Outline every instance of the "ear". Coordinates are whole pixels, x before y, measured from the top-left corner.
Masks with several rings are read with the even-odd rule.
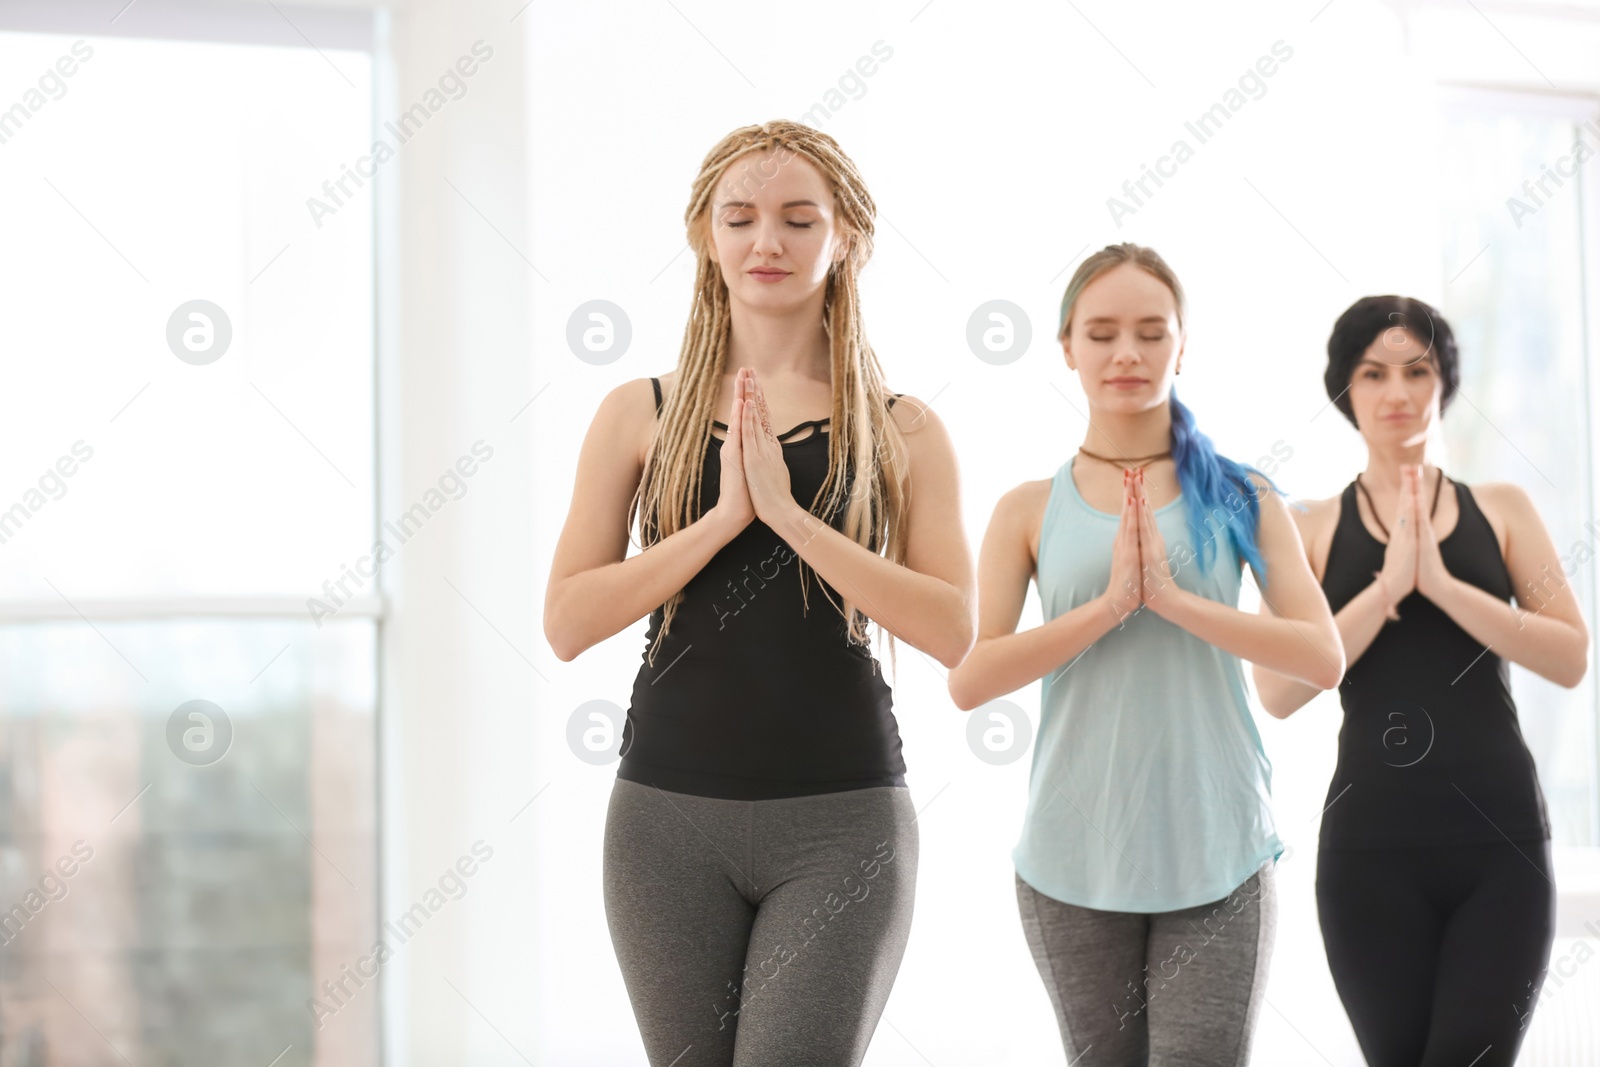
[[[1067,333],[1062,335],[1059,339],[1069,369],[1074,370],[1076,369],[1071,351],[1070,330]]]

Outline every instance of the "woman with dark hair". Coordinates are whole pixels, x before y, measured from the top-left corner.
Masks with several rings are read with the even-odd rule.
[[[1013,856],[1022,926],[1058,1020],[1068,1062],[1077,1067],[1100,1065],[1246,1065],[1275,933],[1274,863],[1282,851],[1270,809],[1270,768],[1248,705],[1240,658],[1265,663],[1317,690],[1336,686],[1343,667],[1337,632],[1270,477],[1218,454],[1174,391],[1186,344],[1184,292],[1167,264],[1150,248],[1120,243],[1089,256],[1075,272],[1062,299],[1059,339],[1091,410],[1082,445],[1049,479],[1022,484],[998,502],[980,553],[979,642],[948,680],[954,703],[968,710],[1043,677],[1042,704],[1023,832]],[[1268,619],[1236,609],[1244,563],[1285,617]],[[1017,633],[1030,576],[1037,582],[1045,623]]]
[[[884,1007],[908,941],[918,859],[918,836],[890,691],[865,641],[868,618],[950,667],[968,652],[974,629],[972,564],[962,527],[953,447],[940,419],[916,398],[891,395],[862,325],[856,281],[871,253],[875,207],[855,166],[829,135],[784,120],[734,130],[704,157],[684,220],[699,265],[693,304],[675,373],[626,383],[607,395],[583,444],[571,508],[552,563],[544,630],[562,661],[650,615],[606,820],[603,881],[608,928],[652,1066],[859,1064]],[[643,551],[626,556],[635,511]]]
[[[1548,533],[1524,489],[1509,483],[1464,484],[1427,465],[1427,446],[1460,380],[1456,344],[1446,320],[1423,301],[1391,295],[1362,298],[1339,317],[1329,338],[1325,386],[1331,401],[1363,436],[1368,464],[1338,497],[1315,501],[1295,516],[1307,556],[1333,610],[1350,665],[1339,691],[1344,712],[1337,762],[1321,823],[1315,894],[1330,971],[1368,1063],[1374,1066],[1512,1065],[1537,997],[1553,936],[1554,889],[1546,808],[1509,688],[1509,661],[1569,688],[1585,676],[1588,633]],[[1260,663],[1254,673],[1261,700],[1271,715],[1287,718],[1317,691]]]

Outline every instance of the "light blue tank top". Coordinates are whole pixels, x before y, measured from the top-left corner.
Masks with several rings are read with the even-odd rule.
[[[1239,659],[1144,608],[1045,677],[1024,828],[1012,855],[1019,877],[1048,897],[1094,909],[1148,913],[1182,909],[1223,898],[1282,850],[1270,806],[1271,767],[1251,715]],[[1054,476],[1040,535],[1037,581],[1047,622],[1100,595],[1109,585],[1112,547],[1120,516],[1093,509],[1077,492],[1070,458]],[[1227,537],[1216,532],[1211,570],[1202,574],[1181,496],[1153,512],[1180,587],[1236,608],[1242,567]]]

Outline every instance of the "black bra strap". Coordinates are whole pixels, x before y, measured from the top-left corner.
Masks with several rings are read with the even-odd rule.
[[[807,426],[819,426],[830,421],[831,416],[818,420],[812,420],[799,425],[779,436],[780,440]],[[652,377],[651,381],[655,396],[656,412],[660,413],[662,406],[662,394],[658,378]],[[892,408],[896,399],[905,394],[895,393],[887,402],[887,406]],[[714,419],[712,424],[727,431],[728,427],[723,423]]]
[[[654,389],[656,411],[658,415],[662,407],[662,394],[658,378],[652,377],[650,380]]]

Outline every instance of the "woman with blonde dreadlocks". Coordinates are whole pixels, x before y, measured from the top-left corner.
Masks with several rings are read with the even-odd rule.
[[[862,1060],[902,959],[912,915],[919,842],[889,690],[865,641],[868,618],[951,668],[968,653],[976,628],[973,569],[960,518],[955,455],[941,420],[915,398],[891,395],[862,329],[856,276],[871,255],[875,208],[854,165],[830,136],[788,121],[735,129],[704,158],[685,218],[698,265],[694,301],[675,373],[626,383],[605,397],[582,447],[574,498],[553,562],[545,615],[546,635],[563,661],[650,614],[605,827],[603,884],[608,928],[652,1065],[854,1065]],[[624,558],[636,512],[642,552]]]

